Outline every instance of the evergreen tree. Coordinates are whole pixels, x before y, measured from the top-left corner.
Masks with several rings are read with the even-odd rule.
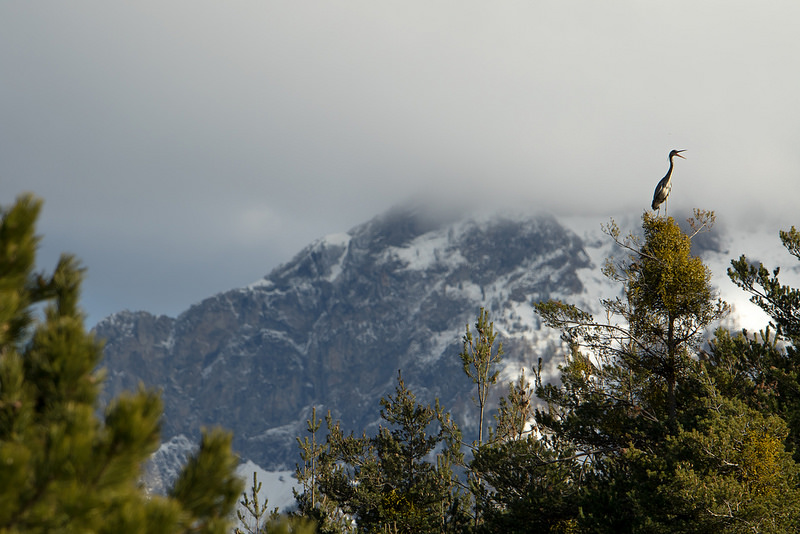
[[[579,486],[576,482],[580,477],[580,466],[574,458],[567,458],[545,441],[533,436],[490,444],[480,448],[469,466],[486,482],[485,494],[478,496],[482,522],[478,531],[504,533],[541,532],[546,533],[567,532],[577,527],[575,494]]]
[[[603,323],[573,306],[554,301],[535,305],[547,325],[559,328],[572,350],[562,370],[562,388],[547,384],[537,391],[549,408],[537,413],[537,420],[546,432],[571,442],[579,454],[591,459],[580,487],[580,527],[596,532],[691,532],[790,531],[797,527],[797,466],[780,447],[787,431],[781,419],[760,413],[738,399],[725,397],[713,380],[725,373],[715,368],[702,348],[703,334],[711,323],[725,313],[725,305],[714,297],[707,268],[690,254],[691,237],[713,222],[713,214],[696,212],[692,235],[683,234],[671,218],[643,217],[643,238],[620,238],[619,229],[613,223],[606,229],[613,239],[630,253],[621,263],[605,265],[604,272],[623,286],[623,297],[602,301],[609,319]],[[768,487],[778,488],[785,500],[777,499]]]
[[[502,361],[503,349],[501,342],[495,350],[494,345],[497,335],[494,331],[494,324],[489,319],[489,313],[482,307],[475,324],[475,332],[474,336],[468,324],[463,339],[463,349],[459,355],[462,361],[463,370],[476,386],[477,395],[472,398],[478,407],[478,439],[472,444],[471,451],[473,455],[484,443],[485,412],[489,398],[490,387],[496,383],[499,375],[498,364]],[[468,486],[474,498],[473,524],[477,526],[481,521],[481,510],[480,501],[487,492],[483,481],[476,470],[469,470],[467,474]],[[509,413],[507,409],[504,413],[504,421],[508,420]]]
[[[495,351],[493,347],[497,335],[494,331],[494,325],[489,320],[489,313],[482,307],[475,325],[476,334],[474,336],[468,324],[463,339],[463,349],[460,356],[465,374],[476,384],[477,395],[474,399],[479,408],[478,445],[483,444],[484,419],[490,386],[496,383],[499,373],[495,368],[502,360],[503,350],[501,342]]]
[[[139,484],[142,464],[158,446],[161,403],[157,393],[144,390],[120,396],[108,405],[103,422],[96,419],[95,410],[102,374],[94,371],[101,357],[101,344],[86,332],[78,302],[83,269],[74,257],[63,254],[51,275],[34,272],[37,243],[35,225],[42,203],[31,195],[21,196],[12,207],[1,209],[0,234],[0,532],[100,532],[119,533],[226,532],[229,528],[229,517],[242,484],[234,475],[235,459],[230,450],[230,436],[215,431],[205,434],[199,452],[190,462],[169,497],[147,496]]]
[[[272,519],[276,519],[279,515],[278,508],[268,511],[268,498],[261,504],[259,496],[262,487],[262,483],[258,481],[256,472],[254,470],[252,485],[250,489],[250,494],[244,492],[239,503],[242,509],[237,510],[236,513],[239,523],[244,529],[237,527],[234,534],[258,534],[263,531],[265,523]]]
[[[453,467],[462,463],[459,430],[438,404],[434,406],[418,404],[414,395],[407,387],[399,374],[395,396],[387,396],[381,400],[381,418],[389,425],[380,427],[376,437],[344,435],[338,423],[334,424],[329,420],[328,449],[321,458],[320,491],[338,505],[340,512],[354,518],[360,532],[460,532],[465,525],[467,519],[462,494],[457,486]]]
[[[316,407],[312,407],[311,419],[307,420],[307,431],[310,436],[306,436],[301,440],[298,436],[297,440],[303,464],[296,467],[296,478],[302,487],[302,491],[293,490],[297,505],[297,510],[294,515],[311,520],[317,524],[318,531],[322,533],[340,533],[354,530],[353,522],[343,514],[337,503],[327,493],[320,491],[320,481],[331,475],[336,466],[330,451],[331,439],[320,443],[319,436],[322,420],[317,417]],[[329,411],[326,417],[328,428],[335,428]]]
[[[625,447],[631,443],[644,446],[663,437],[676,428],[680,384],[690,370],[692,357],[700,348],[706,327],[726,313],[725,303],[715,299],[710,283],[710,273],[699,259],[690,255],[691,237],[683,233],[671,218],[658,218],[645,213],[643,217],[644,240],[632,235],[623,239],[613,222],[607,229],[608,234],[630,253],[620,264],[607,262],[603,272],[623,285],[623,297],[602,300],[609,321],[600,322],[574,306],[555,301],[535,304],[546,325],[560,329],[564,338],[573,348],[568,363],[562,370],[564,388],[544,387],[540,392],[553,408],[563,410],[552,417],[542,413],[539,418],[553,429],[564,433],[586,449],[597,449],[600,454]],[[694,227],[699,230],[713,223],[713,214],[698,212]]]
[[[481,480],[480,484],[471,484],[479,519],[475,529],[479,532],[530,532],[565,533],[577,531],[577,494],[582,476],[578,456],[568,443],[555,434],[542,434],[535,424],[534,389],[526,379],[523,371],[516,383],[510,382],[507,396],[500,398],[495,429],[490,429],[490,439],[474,451],[474,458],[470,461],[468,474],[471,480]],[[537,387],[541,387],[541,360],[535,376]]]
[[[758,305],[771,317],[776,336],[770,336],[770,329],[758,336],[749,336],[746,332],[734,339],[721,339],[714,352],[715,358],[725,358],[726,351],[737,350],[749,356],[738,368],[743,383],[752,384],[771,411],[785,419],[789,425],[789,445],[794,449],[795,459],[800,462],[800,347],[800,289],[790,287],[781,283],[779,279],[780,268],[776,268],[771,272],[762,264],[751,264],[744,255],[733,261],[728,273],[732,281],[752,295],[751,300]],[[800,260],[800,232],[793,226],[789,231],[780,231],[780,238],[783,245],[791,255]]]
[[[727,271],[731,280],[746,291],[752,294],[751,300],[762,308],[773,320],[777,328],[779,335],[791,340],[800,339],[800,290],[781,284],[779,278],[780,268],[775,268],[771,274],[763,264],[754,265],[749,262],[743,254],[739,259],[731,261],[732,267]],[[779,235],[783,245],[791,255],[800,260],[800,233],[794,226],[788,231],[780,231]]]
[[[490,429],[490,442],[503,442],[513,440],[520,440],[526,436],[531,434],[533,430],[530,425],[533,421],[535,411],[534,396],[534,391],[527,379],[523,368],[516,383],[510,382],[508,386],[508,394],[499,399],[497,412],[495,416],[495,429]],[[537,369],[537,380],[539,380],[541,369]],[[538,365],[541,367],[541,358]]]

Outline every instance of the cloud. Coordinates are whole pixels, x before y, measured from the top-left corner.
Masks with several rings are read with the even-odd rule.
[[[98,302],[92,318],[129,306],[174,313],[207,294],[252,281],[318,236],[345,230],[410,197],[423,195],[443,203],[467,203],[475,199],[501,207],[512,203],[564,213],[606,214],[646,209],[657,181],[666,173],[669,149],[686,149],[687,160],[678,163],[671,202],[717,210],[721,219],[748,221],[768,216],[777,224],[793,223],[797,194],[800,78],[794,64],[800,48],[793,25],[800,8],[792,3],[667,3],[393,2],[316,3],[147,1],[122,4],[81,1],[43,6],[12,1],[0,5],[0,68],[7,74],[0,88],[0,180],[5,204],[22,190],[32,190],[46,198],[43,253],[66,248],[82,255],[91,268],[86,297]]]

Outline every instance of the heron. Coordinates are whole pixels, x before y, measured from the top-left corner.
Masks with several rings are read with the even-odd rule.
[[[654,192],[652,207],[653,210],[659,209],[660,204],[665,203],[671,190],[671,178],[673,170],[673,158],[676,156],[685,159],[680,153],[686,150],[672,150],[669,154],[669,160],[670,164],[667,174],[659,182]],[[666,203],[665,205],[665,215],[666,213]]]

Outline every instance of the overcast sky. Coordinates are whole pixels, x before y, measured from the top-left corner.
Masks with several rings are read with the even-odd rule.
[[[83,296],[90,326],[107,314],[127,308],[175,315],[206,296],[257,280],[318,236],[346,230],[412,197],[479,199],[501,207],[513,202],[558,213],[639,214],[649,206],[655,184],[666,173],[669,149],[687,149],[675,173],[671,203],[714,209],[725,224],[765,222],[777,229],[800,223],[796,212],[800,195],[800,2],[706,1],[535,1],[361,2],[235,1],[37,2],[5,0],[0,5],[0,203],[7,205],[24,190],[43,197],[41,266],[51,268],[61,250],[76,253],[90,269]]]

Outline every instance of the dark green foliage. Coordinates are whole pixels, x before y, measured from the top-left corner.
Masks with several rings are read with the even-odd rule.
[[[711,389],[702,399],[691,429],[682,428],[649,451],[630,447],[603,458],[588,472],[578,500],[582,513],[580,524],[596,532],[791,532],[797,527],[800,498],[797,488],[797,466],[783,447],[786,428],[782,420],[774,416],[764,416],[738,400],[724,397]]]
[[[476,453],[470,467],[486,484],[477,498],[481,512],[480,532],[512,533],[517,532],[568,532],[576,526],[577,496],[581,474],[579,461],[568,451],[561,450],[546,441],[530,436],[524,438],[498,442],[481,447]]]
[[[791,532],[797,530],[800,499],[798,488],[798,467],[784,448],[784,440],[787,434],[786,424],[778,417],[763,415],[736,399],[726,398],[711,391],[704,399],[706,409],[692,429],[682,431],[667,442],[667,458],[676,460],[674,474],[659,491],[671,497],[683,517],[690,519],[683,529],[688,532]]]
[[[230,437],[219,433],[209,434],[171,497],[146,496],[138,483],[142,464],[158,446],[161,403],[157,393],[143,390],[122,396],[108,405],[103,422],[96,419],[95,406],[102,375],[93,371],[101,357],[101,344],[86,332],[78,302],[84,270],[72,256],[62,255],[52,275],[33,272],[37,241],[34,227],[42,203],[31,196],[23,196],[12,207],[2,210],[0,232],[0,532],[107,532],[111,533],[225,532],[228,528],[228,518],[241,484],[233,478],[235,460],[230,450]],[[36,318],[35,310],[41,310],[42,318]]]
[[[728,274],[732,281],[751,294],[751,300],[758,305],[770,316],[777,331],[776,336],[770,336],[769,330],[756,337],[748,336],[746,332],[734,339],[720,337],[713,352],[715,359],[730,359],[730,353],[745,355],[737,369],[738,382],[755,393],[761,408],[765,408],[785,419],[789,425],[789,444],[795,453],[795,460],[800,461],[800,348],[800,289],[781,284],[778,277],[780,269],[775,267],[771,274],[763,264],[753,265],[743,255],[737,260],[732,260]],[[800,260],[800,233],[793,227],[788,231],[780,231],[780,238],[787,251],[796,258]]]
[[[455,485],[453,467],[461,463],[460,436],[457,428],[439,406],[424,406],[417,403],[414,394],[407,388],[399,375],[395,395],[381,399],[381,417],[389,426],[381,426],[375,437],[344,435],[338,425],[328,418],[328,434],[325,452],[320,456],[319,489],[321,495],[337,505],[339,513],[351,516],[357,524],[359,532],[432,532],[459,531],[466,519],[461,493]]]
[[[785,420],[789,428],[786,447],[794,452],[795,460],[800,460],[800,372],[800,354],[794,345],[783,342],[768,328],[758,334],[752,335],[745,331],[734,336],[728,332],[719,330],[711,344],[711,351],[707,355],[707,370],[714,380],[719,390],[727,396],[741,399],[753,408],[765,414],[775,414]]]

